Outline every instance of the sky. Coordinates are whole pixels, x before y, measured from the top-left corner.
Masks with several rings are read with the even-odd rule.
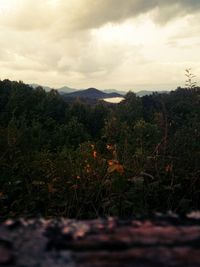
[[[190,67],[196,76],[195,80],[199,85],[200,69],[200,0],[68,0],[0,0],[0,79],[20,80],[26,83],[35,83],[56,88],[64,86],[81,89],[92,87],[103,89],[111,88],[136,91],[143,90],[172,90],[185,85],[185,69]]]

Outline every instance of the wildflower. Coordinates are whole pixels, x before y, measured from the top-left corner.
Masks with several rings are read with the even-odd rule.
[[[167,173],[172,172],[173,168],[173,165],[172,164],[168,164],[167,166],[166,164],[165,170]]]
[[[93,151],[93,158],[97,158],[97,151]]]
[[[116,160],[109,160],[108,163],[109,167],[108,168],[108,173],[113,173],[111,172],[117,171],[118,173],[123,174],[124,172],[124,168],[122,164],[121,164]]]

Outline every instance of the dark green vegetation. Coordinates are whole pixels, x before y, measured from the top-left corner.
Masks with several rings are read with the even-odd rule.
[[[64,216],[80,218],[90,218],[99,216],[116,215],[125,217],[139,213],[146,214],[156,211],[169,211],[183,212],[200,208],[200,88],[179,89],[168,94],[154,94],[140,98],[133,93],[127,93],[124,101],[117,105],[111,105],[101,102],[90,104],[78,101],[68,103],[54,90],[47,93],[40,87],[34,89],[20,82],[12,82],[8,80],[0,81],[0,212],[1,217],[30,216]]]

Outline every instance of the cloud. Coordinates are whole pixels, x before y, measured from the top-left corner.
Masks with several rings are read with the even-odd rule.
[[[48,3],[49,2],[48,0],[38,1],[37,2],[32,0],[1,0],[10,2],[10,5],[8,9],[3,11],[1,15],[0,22],[1,20],[1,26],[4,26],[12,28],[18,30],[22,31],[41,30],[45,28],[49,27],[55,18],[56,14],[53,10]]]
[[[176,0],[178,1],[171,0],[165,1],[167,0],[130,0],[126,1],[118,0],[68,0],[45,0],[41,1],[25,0],[14,0],[17,8],[13,8],[11,14],[3,18],[3,23],[11,27],[24,31],[48,29],[53,31],[55,29],[62,32],[71,31],[87,30],[88,29],[101,27],[103,25],[110,22],[119,23],[124,20],[135,17],[148,12],[152,12],[154,18],[159,22],[164,23],[174,18],[190,14],[195,12],[199,12],[200,8],[200,0]]]
[[[91,85],[100,87],[104,86],[129,87],[133,84],[161,83],[161,79],[169,80],[178,71],[194,65],[198,70],[200,66],[196,63],[199,59],[197,46],[193,42],[200,44],[199,31],[200,0],[167,0],[56,0],[0,0],[0,58],[1,62],[0,71],[5,78],[15,77],[24,81],[35,82],[52,86],[69,85],[73,87],[86,87]],[[8,7],[1,13],[1,5],[3,1]],[[155,74],[150,73],[154,68]],[[175,78],[172,83],[178,82]],[[165,68],[171,68],[169,72]],[[157,75],[160,70],[161,74]]]

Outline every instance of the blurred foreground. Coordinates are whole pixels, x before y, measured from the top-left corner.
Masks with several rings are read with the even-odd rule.
[[[100,219],[89,221],[81,221],[64,219],[46,220],[41,219],[33,220],[8,220],[0,225],[0,266],[33,267],[70,266],[93,267],[97,266],[101,267],[112,266],[128,267],[141,266],[145,267],[150,266],[174,266],[195,267],[200,266],[200,222],[199,213],[194,213],[183,218],[173,215],[168,216],[158,215],[151,219],[137,219],[125,221],[121,221],[112,218],[108,219]]]

